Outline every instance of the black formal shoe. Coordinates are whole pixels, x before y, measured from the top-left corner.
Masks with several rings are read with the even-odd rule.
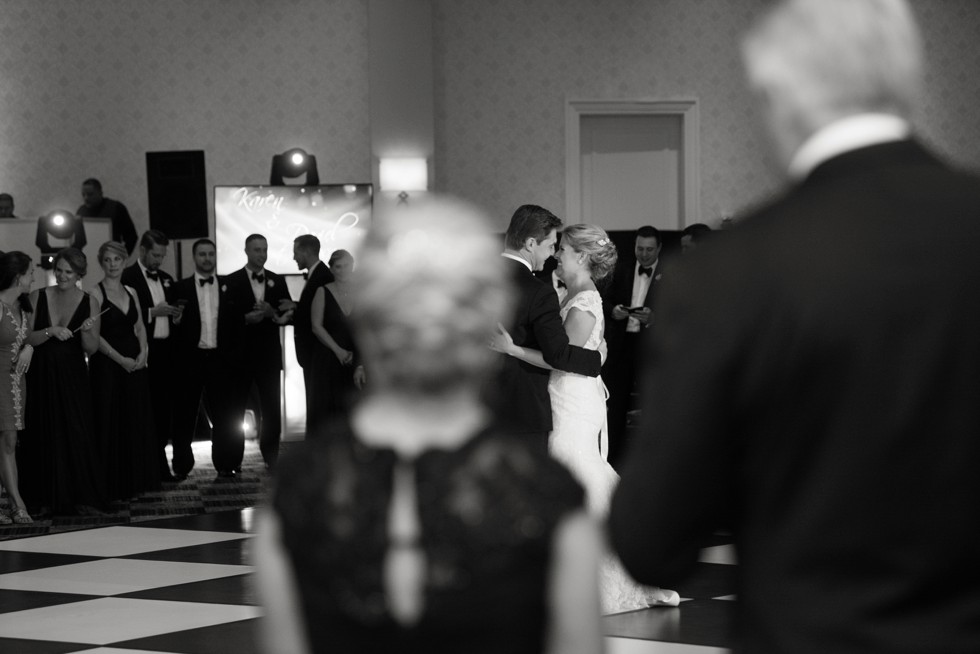
[[[237,474],[235,470],[219,470],[217,474],[217,479],[236,479]]]
[[[184,481],[188,478],[188,474],[175,474],[172,476],[172,480],[176,482],[180,482]]]
[[[161,482],[173,482],[178,481],[177,477],[168,472],[161,475]]]

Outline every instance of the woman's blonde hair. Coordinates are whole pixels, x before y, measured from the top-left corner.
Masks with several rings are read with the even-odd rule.
[[[602,282],[614,272],[618,256],[617,250],[605,230],[595,225],[587,224],[574,224],[565,228],[562,233],[562,243],[567,244],[576,252],[586,255],[588,268],[592,278],[597,283]]]
[[[499,237],[493,236],[489,223],[476,208],[458,201],[444,199],[414,200],[410,206],[401,205],[377,216],[359,254],[359,273],[355,283],[357,309],[351,316],[372,387],[421,394],[439,394],[465,386],[478,387],[486,381],[498,357],[488,348],[488,341],[498,322],[510,322],[511,290],[501,261]]]
[[[97,256],[97,260],[100,265],[106,253],[111,252],[121,257],[125,261],[129,255],[124,245],[116,241],[108,241],[100,245]]]

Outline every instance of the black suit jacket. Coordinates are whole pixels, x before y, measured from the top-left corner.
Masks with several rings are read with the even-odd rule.
[[[334,281],[334,276],[325,263],[319,262],[309,276],[298,301],[293,315],[294,337],[297,360],[300,365],[305,368],[312,360],[315,336],[313,336],[311,324],[311,306],[317,288]]]
[[[682,259],[661,291],[656,329],[651,331],[644,427],[613,500],[610,520],[611,538],[627,569],[641,582],[671,585],[692,568],[704,537],[721,525],[734,528],[739,561],[738,613],[742,647],[750,652],[865,652],[980,651],[980,531],[975,528],[980,509],[980,261],[980,180],[951,171],[914,141],[861,148],[826,161],[783,197]]]
[[[612,309],[618,304],[632,309],[632,294],[637,260],[634,256],[626,256],[619,260],[610,283],[602,292],[604,319],[604,336],[606,340],[608,352],[604,369],[614,369],[620,364],[628,319],[615,320],[612,315]],[[653,271],[653,277],[642,306],[652,309],[659,287],[663,280],[664,263],[662,255]]]
[[[517,303],[511,335],[517,345],[541,351],[545,361],[554,368],[590,376],[598,376],[601,358],[598,352],[570,345],[560,316],[558,299],[554,288],[538,279],[521,263],[504,257],[506,268],[513,280],[517,294]],[[552,427],[551,405],[547,387],[550,371],[524,362],[514,357],[504,356],[492,401],[499,415],[512,430],[520,432],[549,432]]]
[[[243,343],[247,363],[258,369],[282,370],[282,349],[280,337],[280,325],[265,317],[260,323],[246,324],[243,331]],[[235,298],[235,306],[246,307],[245,313],[249,312],[256,301],[250,279],[251,274],[245,267],[229,275],[225,278],[229,291]],[[281,275],[265,270],[265,301],[277,310],[281,300],[291,300],[285,279]]]
[[[222,364],[230,371],[243,369],[245,353],[244,348],[244,314],[253,307],[254,302],[245,305],[228,284],[226,277],[218,276],[215,281],[219,290],[219,298],[217,332],[217,353]],[[197,349],[201,334],[201,317],[197,295],[198,283],[192,274],[176,283],[175,300],[187,300],[176,332],[178,345],[181,351],[185,353],[193,352]]]
[[[150,311],[154,304],[147,282],[137,262],[123,270],[121,281],[124,285],[132,287],[137,295],[142,313],[141,317],[147,332],[147,339],[152,340],[155,326],[155,318],[151,318]],[[163,270],[158,270],[167,303],[173,303],[176,298],[176,288],[174,278]],[[171,320],[170,326],[171,334],[173,333],[174,326]]]

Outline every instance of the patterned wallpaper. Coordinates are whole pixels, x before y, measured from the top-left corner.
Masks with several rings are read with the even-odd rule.
[[[18,214],[30,218],[56,208],[76,209],[80,203],[81,180],[92,175],[101,179],[106,195],[127,203],[139,231],[148,227],[145,151],[203,149],[206,155],[208,189],[216,184],[267,183],[272,155],[298,145],[316,155],[321,180],[371,181],[367,75],[367,10],[364,0],[9,0],[0,0],[0,188],[15,195]]]
[[[659,99],[698,98],[701,119],[701,219],[714,224],[723,213],[737,212],[778,188],[779,179],[767,158],[767,148],[746,90],[738,53],[739,35],[768,0],[436,0],[435,22],[437,178],[438,186],[482,203],[505,224],[516,205],[532,201],[562,213],[565,205],[564,110],[566,99]],[[980,169],[980,61],[975,35],[980,32],[980,4],[974,0],[916,0],[913,5],[922,23],[930,59],[929,98],[922,121],[924,135],[958,162]]]
[[[272,154],[300,144],[317,156],[321,179],[369,181],[371,177],[366,0],[0,0],[0,189],[14,193],[20,216],[35,216],[54,208],[77,208],[82,178],[95,175],[103,181],[106,194],[127,203],[140,231],[148,225],[144,151],[205,149],[209,185],[266,181]],[[736,212],[779,186],[741,77],[737,37],[767,0],[434,0],[435,121],[434,187],[479,202],[504,223],[518,203],[535,202],[565,212],[564,111],[566,99],[698,99],[701,119],[701,219],[714,223],[723,212]],[[975,0],[912,0],[926,37],[929,60],[928,99],[920,122],[924,136],[955,161],[980,170],[980,47],[980,3]]]

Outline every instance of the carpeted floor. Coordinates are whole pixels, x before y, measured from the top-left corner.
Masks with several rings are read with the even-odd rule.
[[[48,534],[102,526],[131,524],[163,518],[211,513],[257,506],[264,498],[268,476],[256,440],[246,440],[245,451],[241,474],[233,480],[217,478],[215,469],[210,464],[210,442],[197,440],[194,444],[196,466],[187,480],[177,483],[165,483],[161,491],[142,495],[127,502],[114,502],[105,515],[79,516],[50,516],[36,520],[32,525],[0,525],[0,540]],[[0,511],[10,509],[5,496],[0,503]],[[288,443],[283,443],[283,448],[288,447]]]

